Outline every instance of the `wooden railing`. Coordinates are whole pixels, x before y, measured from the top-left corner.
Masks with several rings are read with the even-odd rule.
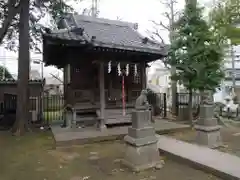
[[[74,90],[73,92],[74,96],[73,101],[74,104],[78,103],[83,104],[87,104],[85,103],[91,104],[95,104],[95,105],[99,104],[100,100],[100,93],[98,89],[94,89],[96,90]],[[106,106],[117,106],[121,107],[122,103],[122,94],[121,90],[117,89],[117,90],[112,89],[111,91],[105,89],[105,98]],[[128,106],[132,106],[135,102],[135,101],[140,94],[141,92],[141,90],[128,90],[125,95],[126,101],[126,105]]]

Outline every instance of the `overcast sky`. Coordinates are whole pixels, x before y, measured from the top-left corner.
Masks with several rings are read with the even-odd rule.
[[[117,19],[118,16],[121,20],[140,24],[139,25],[139,32],[146,36],[146,30],[153,31],[154,24],[150,20],[158,21],[162,20],[165,23],[167,23],[166,19],[163,18],[162,13],[166,11],[165,5],[161,4],[159,0],[100,0],[99,5],[100,17],[112,19]],[[7,58],[5,61],[6,65],[12,73],[16,74],[17,70],[17,61],[11,58]],[[80,13],[82,12],[84,8],[90,8],[92,0],[86,0],[83,2],[78,4],[74,4],[74,8]],[[4,56],[13,57],[17,57],[17,53],[9,52],[1,48],[0,51],[0,63],[4,65]],[[185,0],[178,0],[178,3],[176,7],[179,10],[183,8]],[[51,68],[44,68],[44,72],[45,76],[54,70]],[[162,31],[162,36],[167,42],[168,38],[168,34],[166,31]],[[209,6],[209,0],[200,0],[202,5]],[[32,65],[31,68],[34,69],[41,69],[40,65]],[[32,57],[41,59],[41,56],[39,55],[32,54]]]

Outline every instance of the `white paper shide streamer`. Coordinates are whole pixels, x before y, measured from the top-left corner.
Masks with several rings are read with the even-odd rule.
[[[111,61],[109,61],[108,66],[108,73],[112,72],[111,71],[112,66],[111,65]]]
[[[127,64],[126,67],[126,76],[130,75],[129,74],[129,64]]]
[[[137,76],[138,72],[137,68],[137,64],[135,64],[134,67],[134,76]]]
[[[119,77],[120,76],[122,72],[121,71],[120,63],[118,63],[117,69]]]

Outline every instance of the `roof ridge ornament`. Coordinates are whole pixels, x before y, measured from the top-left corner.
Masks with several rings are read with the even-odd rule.
[[[144,44],[148,44],[147,43],[149,39],[146,37],[142,39],[142,43]]]
[[[70,30],[78,35],[83,36],[84,28],[78,28],[80,27],[76,28],[72,28],[74,29]]]
[[[51,34],[52,32],[52,30],[51,29],[46,27],[45,29],[44,27],[44,29],[47,34]]]
[[[139,23],[134,23],[133,28],[134,30],[138,30],[139,25],[137,24]]]
[[[96,36],[92,36],[91,38],[91,42],[94,42],[96,40]]]

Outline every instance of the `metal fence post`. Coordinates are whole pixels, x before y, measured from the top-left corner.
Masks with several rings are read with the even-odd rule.
[[[176,99],[176,105],[175,103],[176,109],[176,116],[178,116],[179,106],[179,93],[176,93],[176,97],[175,95]],[[173,106],[173,105],[172,104],[172,106]]]
[[[164,112],[163,117],[166,118],[167,116],[167,100],[166,93],[163,93],[163,102],[164,100],[163,105]]]

